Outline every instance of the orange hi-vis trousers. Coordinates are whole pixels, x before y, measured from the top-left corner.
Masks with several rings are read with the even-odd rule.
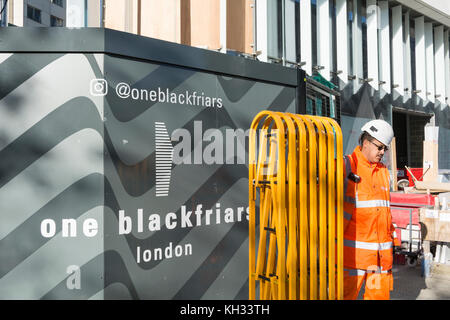
[[[365,282],[364,300],[390,300],[390,293],[393,289],[393,278],[391,270],[387,271],[382,271],[376,270],[376,271],[356,269],[344,269],[344,300],[356,300],[363,284]]]

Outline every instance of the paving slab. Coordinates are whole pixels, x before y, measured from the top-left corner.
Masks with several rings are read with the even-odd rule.
[[[394,284],[394,289],[391,293],[391,300],[450,300],[450,265],[438,264],[433,264],[430,271],[430,276],[426,278],[422,276],[422,267],[419,262],[416,266],[412,267],[406,265],[398,265],[394,264],[393,268]],[[362,289],[358,297],[360,301],[363,297],[364,289]]]

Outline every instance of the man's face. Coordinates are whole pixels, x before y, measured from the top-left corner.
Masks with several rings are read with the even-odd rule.
[[[362,152],[370,163],[377,163],[381,161],[383,157],[385,152],[388,148],[382,143],[376,139],[371,140],[373,141],[367,140],[365,140],[363,144]]]

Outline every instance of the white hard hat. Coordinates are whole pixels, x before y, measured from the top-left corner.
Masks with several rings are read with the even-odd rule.
[[[388,146],[390,145],[392,138],[393,140],[394,134],[393,129],[389,123],[383,120],[377,119],[376,120],[372,120],[366,123],[361,129],[361,131],[366,132],[374,138],[376,139],[385,145]]]

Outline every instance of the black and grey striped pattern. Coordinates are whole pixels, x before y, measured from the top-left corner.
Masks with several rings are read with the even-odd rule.
[[[248,226],[246,220],[224,223],[226,208],[248,207],[247,166],[231,160],[222,164],[168,164],[171,157],[159,144],[175,146],[175,142],[167,139],[178,127],[187,130],[194,139],[194,121],[201,121],[203,133],[210,129],[219,130],[224,136],[227,129],[248,129],[255,114],[264,108],[295,112],[295,88],[237,78],[232,78],[184,68],[98,54],[0,54],[0,252],[0,299],[247,299],[248,245]],[[168,88],[171,92],[196,91],[223,99],[223,109],[127,100],[115,96],[115,85],[122,80],[137,88]],[[193,213],[191,226],[168,229],[164,218],[167,213],[174,213],[180,220],[182,209],[194,211],[200,203],[203,209],[222,210],[222,223],[206,223],[205,213],[201,217],[199,227]],[[192,254],[137,263],[137,248],[165,248],[170,245],[192,244]],[[107,97],[90,96],[89,83],[94,78],[106,78],[109,85]],[[61,237],[61,219],[76,219],[78,235],[74,238]],[[80,266],[81,289],[68,289],[67,282],[71,280],[66,268],[72,265]],[[82,222],[90,218],[97,220],[99,234],[91,238],[82,235]],[[56,224],[56,235],[47,239],[40,234],[40,223],[45,219],[53,219]],[[119,209],[133,220],[131,233],[119,235]],[[161,230],[148,231],[148,216],[157,213],[161,218]],[[206,148],[210,142],[200,139],[191,143],[191,154],[198,148]],[[158,174],[170,168],[169,192],[165,195],[167,179],[158,180]],[[142,208],[144,216],[142,232],[138,230],[137,211]]]

